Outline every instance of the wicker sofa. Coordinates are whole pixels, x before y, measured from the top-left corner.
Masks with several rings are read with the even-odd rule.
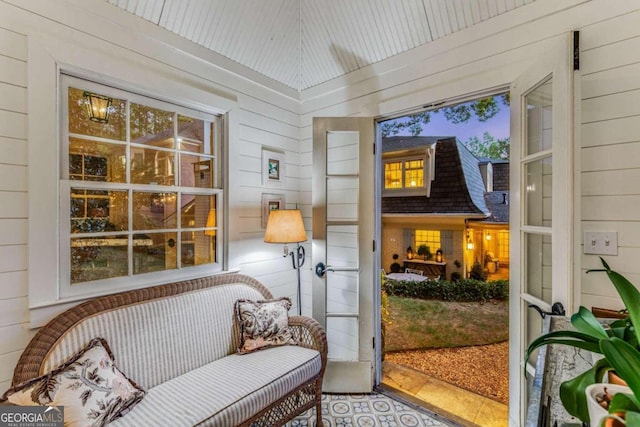
[[[240,339],[238,323],[234,315],[234,302],[239,299],[263,300],[273,298],[267,288],[253,278],[239,274],[227,274],[169,284],[97,298],[77,306],[58,316],[40,330],[22,354],[14,373],[13,384],[18,384],[49,371],[63,362],[94,337],[102,337],[108,342],[118,367],[146,392],[144,398],[128,413],[112,422],[112,426],[219,426],[224,427],[247,426],[279,426],[310,408],[316,407],[317,424],[322,425],[320,408],[322,379],[326,363],[327,349],[325,333],[315,320],[301,316],[290,316],[289,325],[298,345],[279,346],[246,354],[236,354]]]

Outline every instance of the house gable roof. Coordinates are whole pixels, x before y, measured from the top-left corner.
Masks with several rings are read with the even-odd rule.
[[[382,197],[382,214],[414,214],[486,216],[490,214],[484,199],[484,185],[478,166],[478,161],[456,137],[398,137],[382,138],[382,149],[383,153],[406,150],[436,143],[435,158],[435,178],[431,184],[431,196]]]

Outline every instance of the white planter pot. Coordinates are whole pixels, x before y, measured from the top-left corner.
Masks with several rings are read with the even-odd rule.
[[[617,394],[615,393],[623,392],[631,394],[631,391],[629,387],[615,384],[605,383],[597,383],[588,386],[585,390],[591,427],[599,427],[602,420],[608,413],[608,411],[599,405],[595,397],[599,394],[603,394],[605,387],[610,395]]]

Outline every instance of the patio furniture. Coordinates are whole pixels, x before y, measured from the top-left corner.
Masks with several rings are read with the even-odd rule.
[[[288,327],[296,345],[281,345],[244,354],[237,353],[241,343],[241,332],[235,310],[236,300],[272,300],[271,292],[257,280],[241,274],[226,274],[207,277],[100,297],[81,304],[57,316],[37,333],[22,354],[14,373],[13,382],[15,386],[54,370],[94,339],[105,339],[113,354],[113,363],[145,392],[144,397],[123,416],[111,422],[113,426],[167,425],[175,426],[280,426],[309,409],[316,407],[316,424],[321,425],[321,389],[327,358],[326,333],[314,319],[302,316],[288,317]]]

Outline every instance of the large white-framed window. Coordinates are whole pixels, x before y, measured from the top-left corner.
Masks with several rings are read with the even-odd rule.
[[[61,298],[103,294],[122,288],[124,282],[131,288],[158,283],[162,277],[188,275],[221,270],[223,193],[220,156],[224,125],[222,115],[211,114],[117,88],[62,74],[60,78],[59,214],[59,294]],[[107,122],[91,120],[87,109],[90,94],[110,99]]]

